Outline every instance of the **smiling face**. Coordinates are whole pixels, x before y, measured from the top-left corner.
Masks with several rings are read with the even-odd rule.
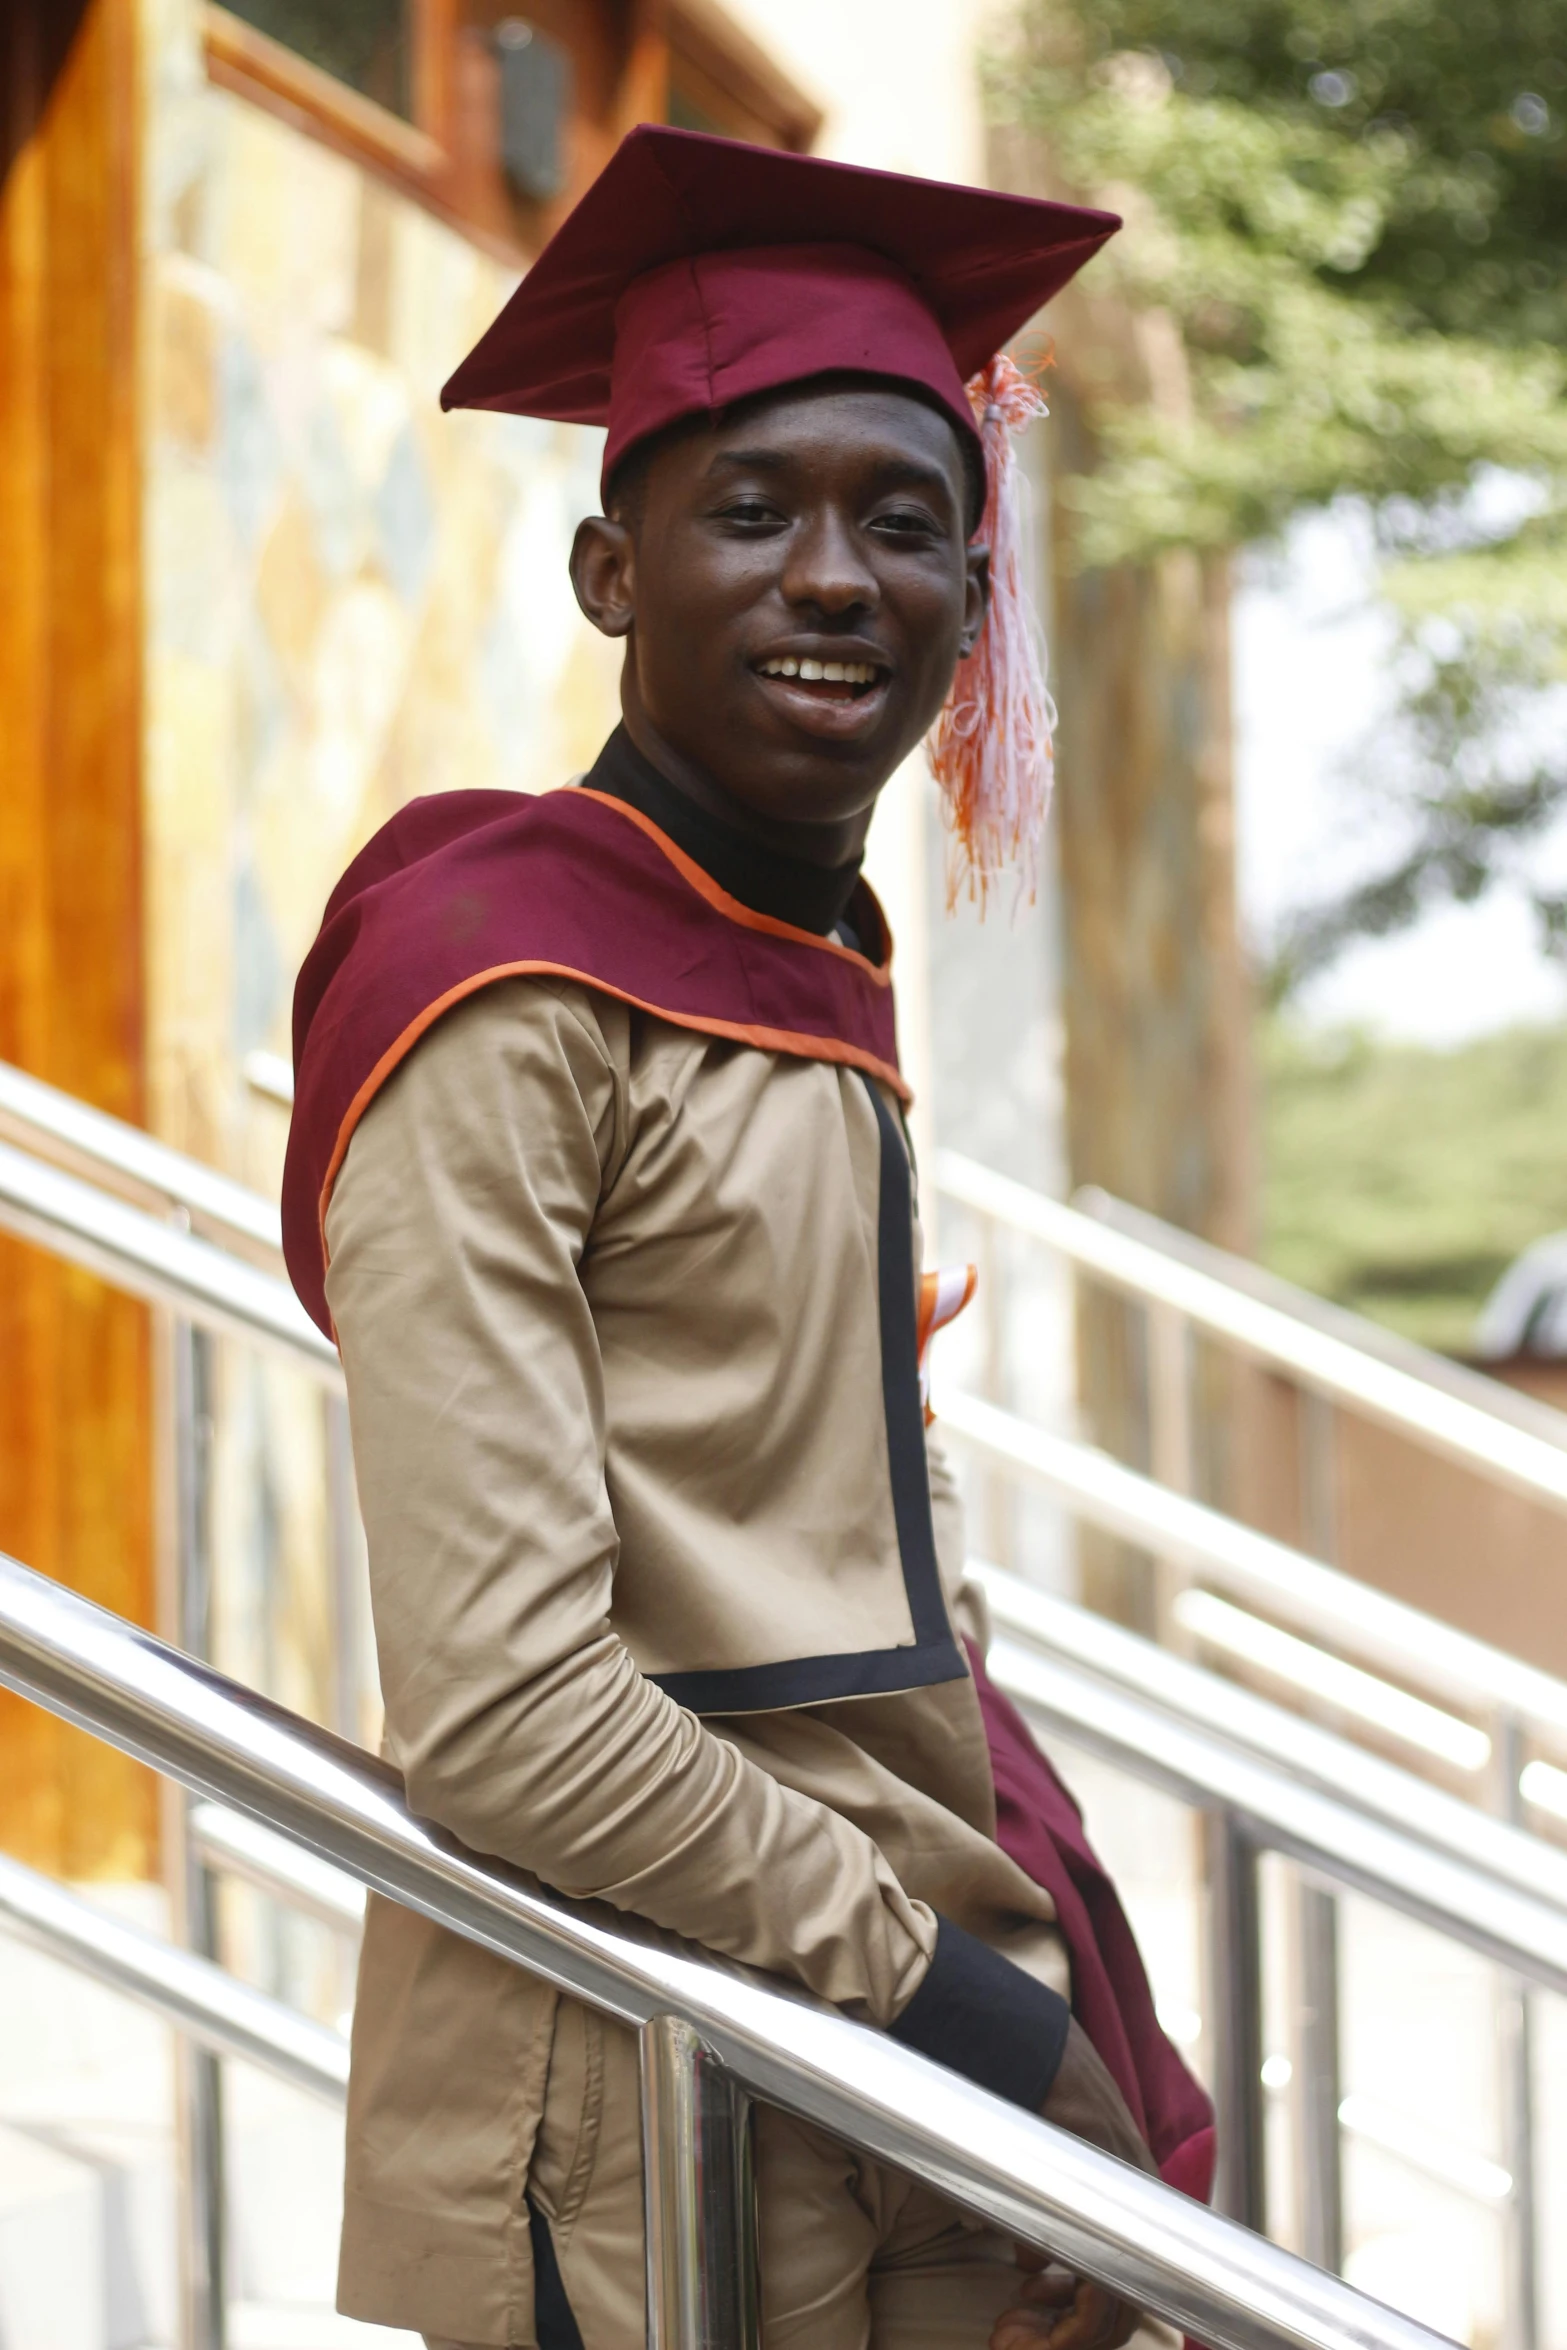
[[[890,385],[836,381],[791,388],[660,438],[612,497],[613,516],[583,522],[572,554],[572,580],[585,613],[606,634],[628,639],[621,693],[627,728],[636,744],[677,786],[762,840],[822,863],[840,863],[860,849],[878,791],[935,720],[957,664],[982,627],[988,583],[985,552],[968,546],[972,489],[956,430],[939,412]]]

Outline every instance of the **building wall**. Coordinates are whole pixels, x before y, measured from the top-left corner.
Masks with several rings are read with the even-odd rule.
[[[457,787],[549,788],[590,759],[614,718],[616,657],[578,616],[564,571],[575,519],[597,503],[595,434],[437,408],[440,382],[506,298],[514,279],[500,264],[354,163],[205,79],[193,0],[150,0],[147,247],[148,425],[146,438],[148,1019],[151,1120],[167,1140],[273,1189],[278,1138],[243,1086],[243,1056],[258,1047],[287,1051],[290,987],[332,881],[369,834],[410,796]]]
[[[287,1114],[245,1081],[248,1054],[288,1054],[291,989],[331,885],[371,832],[412,796],[459,787],[547,789],[588,763],[616,718],[616,653],[579,618],[565,571],[575,521],[596,504],[597,435],[517,420],[439,413],[438,387],[515,283],[505,266],[360,165],[207,78],[194,0],[146,0],[147,140],[143,300],[146,323],[144,767],[148,1122],[166,1140],[276,1197]],[[318,1718],[344,1718],[334,1636],[325,1418],[309,1383],[237,1345],[212,1353],[208,1514],[216,1580],[213,1644],[217,1662]]]
[[[141,919],[137,333],[133,270],[138,145],[133,0],[17,0],[0,14],[0,954],[0,1057],[133,1121],[145,1112]],[[146,1619],[153,1605],[152,1368],[147,1317],[139,1306],[41,1251],[0,1240],[0,1547],[124,1614]],[[35,1864],[83,1875],[146,1870],[156,1849],[156,1803],[150,1775],[23,1700],[0,1695],[0,1845]]]

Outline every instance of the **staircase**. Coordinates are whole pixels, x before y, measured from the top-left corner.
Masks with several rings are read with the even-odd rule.
[[[1064,1318],[1074,1279],[1111,1283],[1148,1318],[1155,1420],[1147,1474],[1086,1445],[994,1374],[1015,1335],[971,1341],[966,1383],[936,1393],[940,1417],[994,1529],[997,1490],[1046,1495],[1063,1528],[1086,1520],[1155,1560],[1157,1644],[993,1563],[973,1565],[996,1629],[992,1673],[1034,1717],[1080,1795],[1142,1939],[1167,2027],[1217,2091],[1226,2151],[1223,2208],[1435,2330],[1492,2350],[1567,2350],[1567,2235],[1544,2218],[1567,2207],[1567,1847],[1567,1685],[1218,1511],[1191,1490],[1191,1332],[1567,1514],[1567,1426],[1104,1202],[1068,1209],[950,1156],[936,1170],[946,1213],[987,1224],[1028,1256],[1036,1335],[1053,1299]],[[15,1072],[0,1070],[0,1228],[83,1264],[155,1306],[178,1377],[166,1439],[175,1467],[207,1462],[192,1572],[230,1573],[218,1536],[237,1514],[210,1462],[228,1424],[274,1413],[274,1435],[250,1448],[247,1474],[277,1478],[276,1426],[292,1429],[317,1476],[316,1717],[372,1745],[378,1726],[359,1534],[350,1503],[336,1360],[280,1281],[271,1205]],[[195,2342],[176,2250],[191,2204],[191,2151],[213,2141],[212,2068],[174,2062],[168,2025],[0,1933],[0,2335],[5,2350]],[[225,2291],[203,2350],[398,2340],[331,2314],[342,2126],[336,2112],[246,2064],[221,2066]],[[357,1887],[234,1813],[206,1804],[177,1815],[175,1907],[211,1920],[204,1947],[273,2000],[337,2028],[349,1998]],[[282,1566],[250,1581],[242,1678],[267,1687],[269,1664],[302,1679]],[[160,1888],[114,1887],[89,1898],[158,1934],[172,1914]],[[165,1629],[188,1648],[213,1611],[185,1576],[185,1613]],[[202,1453],[191,1418],[193,1392],[215,1396],[219,1442]]]

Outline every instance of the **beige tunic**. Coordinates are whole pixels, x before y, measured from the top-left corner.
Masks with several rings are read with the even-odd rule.
[[[390,1751],[416,1807],[476,1848],[806,1986],[857,2016],[890,2022],[924,1978],[940,1911],[1062,1987],[1051,1901],[998,1850],[984,1725],[948,1616],[963,1565],[959,1513],[938,1455],[910,1499],[907,1428],[883,1387],[887,1315],[912,1316],[917,1242],[893,1108],[854,1072],[704,1038],[562,981],[500,982],[443,1018],[386,1086],[357,1129],[328,1213],[329,1294],[347,1373]],[[392,1905],[371,1902],[356,2010],[341,2297],[351,2314],[477,2342],[531,2339],[526,2182],[550,2052],[555,1996],[509,1966]],[[884,1297],[890,1180],[901,1186],[904,1296]]]

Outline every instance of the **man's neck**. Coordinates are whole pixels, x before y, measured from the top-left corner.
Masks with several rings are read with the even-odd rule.
[[[675,785],[643,754],[623,725],[611,736],[584,781],[591,788],[626,803],[648,819],[731,896],[752,910],[822,936],[841,931],[858,883],[860,860],[854,855],[837,867],[815,864],[786,849],[772,848],[730,822],[728,802],[720,815]]]
[[[765,850],[797,861],[827,868],[841,868],[862,856],[873,810],[869,807],[845,818],[823,822],[783,822],[757,813],[729,792],[708,771],[664,739],[645,712],[629,695],[623,707],[623,724],[634,746],[667,783],[711,816]]]

